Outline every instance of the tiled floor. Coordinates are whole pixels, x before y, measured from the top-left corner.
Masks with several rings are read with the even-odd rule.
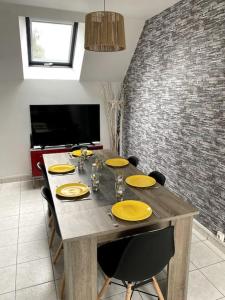
[[[45,202],[40,195],[40,183],[36,181],[36,188],[34,189],[31,182],[23,182],[21,183],[8,183],[0,185],[0,300],[57,300],[57,293],[63,269],[63,257],[53,268],[51,263],[52,255],[49,250],[48,243],[48,239],[49,233],[46,224],[46,215],[47,207]],[[195,230],[193,234],[189,279],[188,300],[225,300],[225,254],[220,251]],[[124,288],[115,285],[111,285],[105,297],[109,300],[121,300],[125,299]],[[151,300],[156,299],[146,295],[136,292],[131,299],[136,300]],[[166,287],[166,273],[162,272],[159,276],[159,282],[164,292]],[[98,287],[103,283],[103,277],[99,270]],[[154,293],[150,284],[142,290]],[[53,249],[54,253],[59,241],[56,240]]]

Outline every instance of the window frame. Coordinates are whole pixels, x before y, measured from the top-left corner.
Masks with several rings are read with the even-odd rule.
[[[53,67],[67,67],[72,68],[73,66],[74,55],[75,51],[75,47],[77,36],[78,23],[74,22],[72,25],[72,36],[71,40],[70,51],[69,62],[67,63],[60,62],[54,61],[33,61],[32,58],[31,36],[32,34],[32,21],[37,22],[44,23],[61,24],[63,25],[67,23],[63,23],[51,21],[37,20],[32,19],[29,17],[25,17],[26,25],[27,40],[28,60],[28,64],[31,68],[32,66]]]

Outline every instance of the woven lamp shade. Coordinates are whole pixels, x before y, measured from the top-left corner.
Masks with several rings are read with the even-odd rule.
[[[124,20],[123,16],[119,13],[106,11],[98,11],[96,12],[92,12],[86,15],[85,24],[85,49],[87,50],[99,52],[111,52],[124,50],[126,47],[125,39]]]

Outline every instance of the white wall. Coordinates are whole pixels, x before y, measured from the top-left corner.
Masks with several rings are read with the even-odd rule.
[[[101,98],[101,87],[99,83],[85,83],[69,81],[57,81],[49,80],[39,81],[27,80],[22,82],[6,82],[3,84],[0,83],[0,164],[0,178],[5,177],[30,174],[30,161],[29,152],[30,142],[29,138],[30,132],[30,127],[29,104],[58,104],[65,103],[69,104],[80,103],[101,103],[101,140],[106,148],[109,143],[108,138],[108,134],[104,111],[104,107]]]
[[[30,127],[29,104],[62,104],[85,103],[100,103],[101,107],[101,140],[105,147],[109,145],[107,125],[104,112],[103,100],[101,93],[101,81],[106,81],[121,82],[125,74],[144,23],[144,20],[129,19],[126,23],[127,39],[128,50],[120,53],[112,54],[85,53],[85,56],[82,73],[82,81],[32,80],[23,80],[23,75],[20,43],[19,36],[19,25],[18,16],[42,17],[46,19],[84,21],[84,14],[72,12],[23,6],[0,4],[0,178],[15,176],[22,176],[31,174],[31,170],[29,153],[30,141],[29,143]]]

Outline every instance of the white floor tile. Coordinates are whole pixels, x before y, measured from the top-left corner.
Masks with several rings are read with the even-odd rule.
[[[200,271],[196,270],[189,273],[189,277],[188,296],[187,300],[215,300],[221,298],[223,295],[210,283]]]
[[[30,201],[26,201],[22,202],[21,200],[20,213],[22,214],[33,213],[43,211],[43,206],[42,201],[36,200],[38,201],[34,201],[32,200]]]
[[[211,265],[212,264],[219,262],[223,259],[220,257],[208,247],[207,246],[204,242],[196,242],[198,243],[193,243],[191,247],[191,260],[197,268],[199,268]]]
[[[208,240],[207,240],[203,242],[205,243],[205,244],[219,256],[224,260],[225,260],[225,251],[223,252],[219,249],[213,244]]]
[[[124,293],[126,291],[125,287],[123,287],[113,284],[111,284],[108,289],[104,296],[104,298],[110,297],[114,295]],[[102,274],[101,271],[98,271],[98,291],[100,291],[103,285],[105,280],[104,279]],[[116,280],[117,279],[114,279],[112,280],[121,284],[121,282]]]
[[[19,300],[57,300],[56,290],[55,288],[55,284],[54,282],[51,282],[47,283],[32,287],[16,291],[16,299]]]
[[[20,182],[12,182],[8,183],[3,183],[1,187],[1,196],[10,196],[14,195],[15,196],[19,196],[20,194]]]
[[[33,189],[35,190],[31,190],[23,191],[21,193],[21,202],[33,201],[34,202],[41,202],[42,200],[41,192],[40,189]]]
[[[52,267],[51,264],[50,258],[46,258],[38,260],[37,260],[20,264],[18,264],[17,269],[17,275],[16,288],[19,289],[25,288],[48,282],[53,281]]]
[[[28,227],[37,225],[42,224],[44,225],[45,223],[45,218],[43,210],[38,212],[25,214],[21,214],[20,216],[19,225],[20,227],[24,227],[28,226]]]
[[[157,275],[156,274],[156,278],[158,281],[167,279],[167,272],[166,268],[162,271]]]
[[[39,240],[37,241],[20,244],[18,246],[18,263],[21,263],[39,259],[49,257],[50,255],[48,241],[49,240],[45,239],[43,240]]]
[[[47,239],[47,237],[46,224],[40,224],[38,225],[33,226],[21,227],[19,229],[19,243],[21,243],[33,241],[43,239]]]
[[[201,269],[201,271],[214,285],[224,296],[225,294],[225,262],[223,262]]]
[[[200,240],[193,232],[192,235],[192,243],[199,242]]]
[[[8,183],[0,185],[1,192],[0,197],[0,300],[20,300],[57,300],[53,277],[58,284],[64,269],[63,256],[54,267],[54,278],[53,276],[46,231],[45,215],[44,213],[47,209],[47,204],[42,198],[40,192],[41,182],[35,182],[35,189],[32,181],[18,183]],[[192,241],[191,262],[189,267],[190,275],[188,293],[188,300],[225,300],[225,261],[225,254],[219,250],[194,228],[192,235]],[[118,286],[112,284],[104,297],[110,300],[125,300],[125,288]],[[158,277],[159,283],[164,294],[166,293],[166,272],[162,272]],[[143,294],[136,293],[131,300],[150,300],[157,299]],[[16,267],[15,267],[17,252],[17,241],[19,237],[18,254],[17,287],[18,290],[16,296],[14,292],[15,286]],[[99,270],[98,283],[98,289],[100,289],[104,281],[102,274]],[[156,293],[150,284],[141,288],[149,292]],[[57,241],[54,242],[53,254],[58,245]],[[19,209],[19,202],[20,204],[20,220],[18,219]],[[18,224],[20,233],[18,238]],[[202,270],[195,270],[200,267]]]
[[[17,216],[13,216],[9,217],[0,218],[0,231],[8,230],[9,229],[13,229],[18,227],[19,218],[18,214]]]
[[[12,246],[0,248],[0,267],[4,267],[14,265],[16,264],[17,254],[17,245],[12,245]]]
[[[153,295],[157,295],[157,294],[152,285],[153,284],[149,284],[139,288],[140,291],[145,291],[143,292],[149,293]],[[141,299],[146,300],[154,300],[158,299],[154,297],[140,292],[141,298]]]
[[[197,267],[191,262],[190,261],[189,267],[189,271],[192,271],[197,269]]]
[[[200,241],[204,241],[207,240],[206,236],[202,235],[200,232],[193,228],[192,232]]]
[[[19,207],[20,198],[20,194],[16,195],[18,196],[13,195],[9,195],[3,196],[0,193],[0,207],[3,208],[3,207],[7,208],[7,206],[15,206]]]
[[[1,231],[0,232],[0,247],[6,247],[12,245],[17,244],[18,234],[18,229],[9,229],[11,230]]]
[[[155,295],[157,295],[157,294],[152,284],[151,283],[144,285],[145,286],[139,288],[139,290]],[[162,281],[158,281],[158,283],[162,292],[164,296],[166,296],[167,288],[167,280],[160,280]],[[140,292],[141,298],[144,300],[153,300],[158,299],[154,297]]]
[[[12,292],[8,293],[0,295],[0,300],[15,300],[15,292]]]
[[[0,202],[0,218],[11,217],[11,216],[15,216],[19,215],[19,201],[15,201],[15,203],[5,201],[5,200],[1,201]]]
[[[16,265],[4,268],[0,268],[0,294],[11,292],[15,290],[15,285],[16,269]]]

